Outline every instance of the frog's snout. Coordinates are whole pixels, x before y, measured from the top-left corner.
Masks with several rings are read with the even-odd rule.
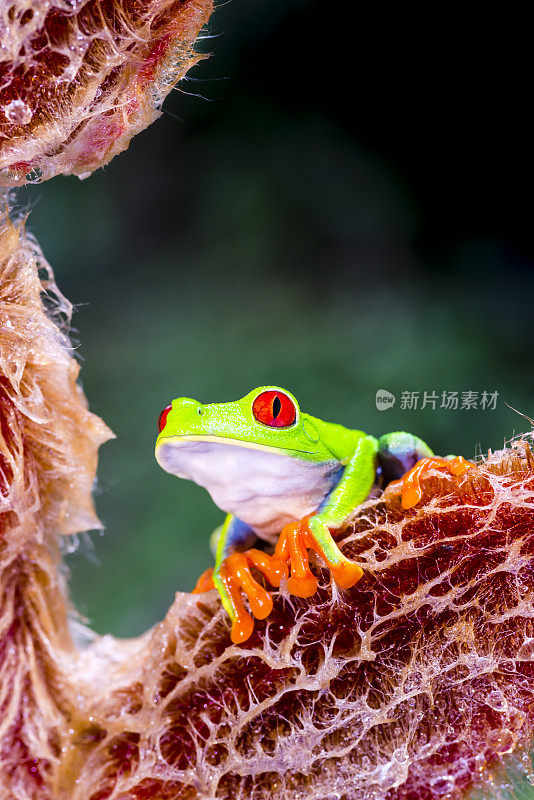
[[[178,410],[181,408],[185,409],[202,405],[199,401],[191,398],[182,397],[177,399],[173,401],[172,405],[174,410]]]
[[[202,419],[206,412],[206,407],[197,400],[190,398],[179,398],[174,400],[170,405],[166,407],[160,416],[159,425],[159,435],[164,434],[165,437],[190,435],[200,432],[204,432],[203,428],[199,429],[199,425],[205,424]]]
[[[186,421],[190,419],[193,420],[197,417],[204,415],[205,411],[204,405],[198,401],[190,398],[180,398],[174,401],[172,405],[174,418],[177,422]]]

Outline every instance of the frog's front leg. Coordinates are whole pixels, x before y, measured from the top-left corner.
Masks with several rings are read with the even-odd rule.
[[[288,576],[285,564],[260,550],[253,548],[247,549],[257,538],[251,528],[229,513],[220,531],[215,532],[217,543],[215,569],[206,571],[198,580],[194,593],[216,588],[219,593],[224,607],[232,620],[231,638],[234,643],[240,643],[249,638],[254,628],[254,621],[244,606],[242,592],[247,596],[252,613],[258,619],[265,619],[272,610],[273,604],[271,596],[254,578],[251,569],[257,569],[272,586],[279,587],[282,577]]]
[[[318,582],[309,567],[307,550],[311,549],[326,563],[337,585],[344,589],[352,587],[363,576],[363,570],[357,563],[345,557],[332,537],[330,530],[339,528],[355,507],[367,498],[375,479],[377,441],[372,437],[364,436],[359,441],[352,457],[344,469],[341,479],[317,512],[296,523],[285,525],[274,552],[275,559],[289,561],[291,565],[291,576],[288,581],[288,590],[293,594],[300,597],[308,597],[315,593]]]

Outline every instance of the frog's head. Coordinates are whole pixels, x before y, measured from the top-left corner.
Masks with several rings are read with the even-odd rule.
[[[161,413],[159,420],[159,433],[156,443],[156,459],[165,470],[181,477],[190,477],[188,462],[192,460],[217,458],[218,449],[227,451],[228,447],[267,452],[313,463],[332,461],[333,455],[323,444],[314,418],[300,411],[296,398],[287,390],[273,386],[263,386],[255,389],[238,401],[218,404],[204,404],[189,398],[178,398]],[[248,457],[243,463],[251,464]]]

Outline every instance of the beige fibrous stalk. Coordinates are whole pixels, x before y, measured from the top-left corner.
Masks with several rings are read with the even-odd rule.
[[[337,590],[318,560],[313,567],[319,580],[319,592],[307,601],[289,596],[284,585],[274,595],[274,611],[242,646],[231,644],[229,622],[215,592],[199,595],[179,594],[162,623],[133,641],[95,635],[72,622],[61,559],[61,542],[78,532],[99,527],[91,499],[99,445],[112,435],[103,422],[88,410],[68,338],[70,306],[58,290],[46,259],[6,200],[0,217],[0,800],[372,800],[460,800],[484,785],[490,798],[509,797],[500,769],[511,760],[534,783],[528,752],[534,724],[534,456],[528,435],[486,458],[459,479],[432,471],[423,479],[423,500],[415,509],[403,511],[397,497],[369,499],[337,535],[343,551],[363,565],[365,577],[348,593]],[[13,80],[26,76],[36,94],[10,94],[1,148],[6,183],[19,184],[37,166],[45,177],[62,171],[83,172],[104,162],[156,113],[164,89],[194,60],[193,39],[209,12],[209,2],[149,3],[18,0],[1,6],[2,55]],[[73,32],[99,31],[98,45],[75,51],[77,71],[58,111],[37,41],[60,52]],[[90,150],[91,125],[107,127],[109,119],[127,127],[103,149]],[[102,107],[95,106],[94,71],[103,67]],[[138,120],[126,110],[133,93],[145,110]],[[76,124],[57,139],[60,113]],[[185,21],[183,43],[174,23]]]

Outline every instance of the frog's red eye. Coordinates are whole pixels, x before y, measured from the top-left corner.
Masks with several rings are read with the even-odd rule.
[[[268,390],[257,396],[253,404],[252,411],[255,419],[263,424],[273,427],[289,427],[296,421],[296,406],[292,399],[282,392],[274,390]]]
[[[160,414],[158,420],[158,431],[161,433],[166,423],[167,417],[172,408],[172,404],[166,407]]]

